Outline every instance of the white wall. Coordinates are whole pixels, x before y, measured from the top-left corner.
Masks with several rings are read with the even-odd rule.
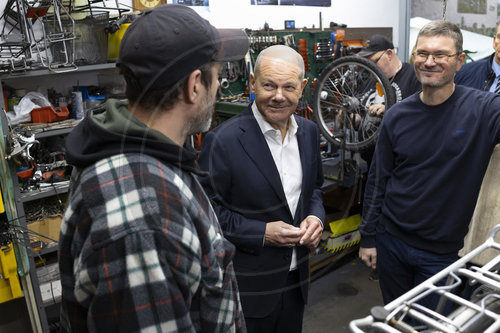
[[[399,25],[400,8],[406,8],[405,4],[406,0],[332,0],[332,7],[294,6],[261,6],[251,5],[251,0],[210,0],[210,7],[191,7],[203,17],[207,19],[215,26],[221,28],[249,28],[255,30],[262,28],[266,21],[272,29],[283,29],[285,20],[295,20],[297,28],[305,27],[309,28],[320,27],[320,13],[322,13],[323,27],[328,27],[331,21],[345,24],[349,27],[393,27],[393,42],[397,47],[401,32]],[[118,0],[121,8],[131,8],[133,0]],[[115,7],[117,3],[113,0],[107,0],[103,2],[106,7]],[[0,8],[4,8],[7,0],[0,0]],[[86,0],[75,0],[78,3]],[[167,0],[169,4],[173,0]]]
[[[272,29],[283,29],[285,20],[295,20],[296,27],[320,28],[319,12],[322,13],[323,27],[328,28],[330,21],[346,24],[350,27],[393,27],[393,44],[397,47],[403,40],[399,34],[404,33],[405,27],[400,28],[400,24],[406,20],[400,18],[400,12],[401,8],[405,9],[406,0],[332,0],[332,7],[288,6],[259,6],[251,5],[251,0],[210,0],[210,7],[191,7],[203,17],[207,19],[215,26],[221,28],[249,28],[255,30],[262,28],[266,21]],[[50,87],[62,92],[71,91],[71,86],[76,84],[77,79],[81,85],[88,85],[97,84],[96,76],[88,73],[79,73],[75,76],[68,75],[66,80],[66,75],[59,80],[53,80],[53,77],[32,79],[16,79],[9,82],[14,88],[25,88]],[[120,0],[120,8],[132,7],[132,0]],[[115,6],[115,2],[107,0],[106,6],[111,7]],[[0,8],[4,7],[5,0],[0,0]],[[173,0],[167,0],[170,4]],[[69,78],[73,79],[70,83]]]
[[[272,29],[284,29],[284,20],[294,20],[297,28],[306,27],[310,28],[314,25],[316,29],[320,27],[319,13],[322,12],[323,27],[328,27],[330,22],[343,23],[350,27],[393,27],[393,41],[397,47],[400,32],[399,25],[399,19],[401,2],[406,2],[406,0],[332,0],[332,7],[292,6],[261,6],[251,5],[251,0],[210,0],[210,7],[192,7],[203,17],[207,19],[215,26],[221,28],[248,28],[256,30],[262,28],[266,21]],[[131,5],[132,1],[122,0],[123,5]]]

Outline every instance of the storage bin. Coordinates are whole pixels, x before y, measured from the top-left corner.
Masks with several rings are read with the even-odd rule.
[[[22,296],[22,292],[19,280],[17,273],[17,264],[13,247],[11,243],[6,246],[0,248],[0,303],[2,303]]]
[[[36,108],[31,111],[31,117],[33,123],[47,123],[64,120],[68,118],[69,112],[67,108],[63,106],[54,108],[49,106],[48,107]]]
[[[105,29],[109,22],[109,12],[95,12],[82,19],[75,19],[75,33],[77,38],[75,41],[75,55],[74,60],[76,65],[85,65],[107,63],[108,45],[108,35]]]
[[[114,33],[108,35],[108,52],[107,56],[108,60],[115,60],[118,58],[120,45],[122,39],[127,29],[130,25],[130,23],[127,23],[120,25],[120,29]]]

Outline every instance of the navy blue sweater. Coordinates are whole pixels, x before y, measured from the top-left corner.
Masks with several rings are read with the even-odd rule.
[[[500,142],[500,96],[491,93],[457,85],[453,94],[442,104],[435,106],[429,106],[422,103],[417,93],[390,108],[384,117],[368,179],[365,193],[363,221],[359,229],[362,235],[361,247],[375,247],[376,230],[384,230],[401,239],[411,246],[436,253],[450,253],[458,251],[463,245],[463,239],[468,231],[468,226],[474,210],[483,177],[495,145]]]

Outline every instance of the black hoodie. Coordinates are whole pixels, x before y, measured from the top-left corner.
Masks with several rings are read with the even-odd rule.
[[[188,145],[179,146],[161,133],[146,126],[128,111],[127,101],[109,99],[102,109],[95,110],[78,124],[66,138],[66,158],[68,163],[80,169],[87,167],[104,158],[123,153],[142,153],[156,158],[166,163],[172,164],[188,172],[200,173],[197,167],[195,151]]]

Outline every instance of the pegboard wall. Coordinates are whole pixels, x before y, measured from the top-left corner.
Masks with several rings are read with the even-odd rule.
[[[249,83],[249,78],[258,55],[262,50],[272,45],[282,44],[294,48],[304,59],[306,73],[305,77],[309,80],[303,92],[303,97],[299,105],[299,109],[306,109],[311,104],[315,81],[325,67],[336,58],[357,53],[362,46],[364,40],[376,33],[384,35],[392,40],[392,28],[349,28],[338,27],[321,30],[309,29],[274,30],[246,30],[250,40],[250,49],[249,56],[243,61],[225,64],[222,73],[220,96],[220,102],[248,104],[252,99]]]

